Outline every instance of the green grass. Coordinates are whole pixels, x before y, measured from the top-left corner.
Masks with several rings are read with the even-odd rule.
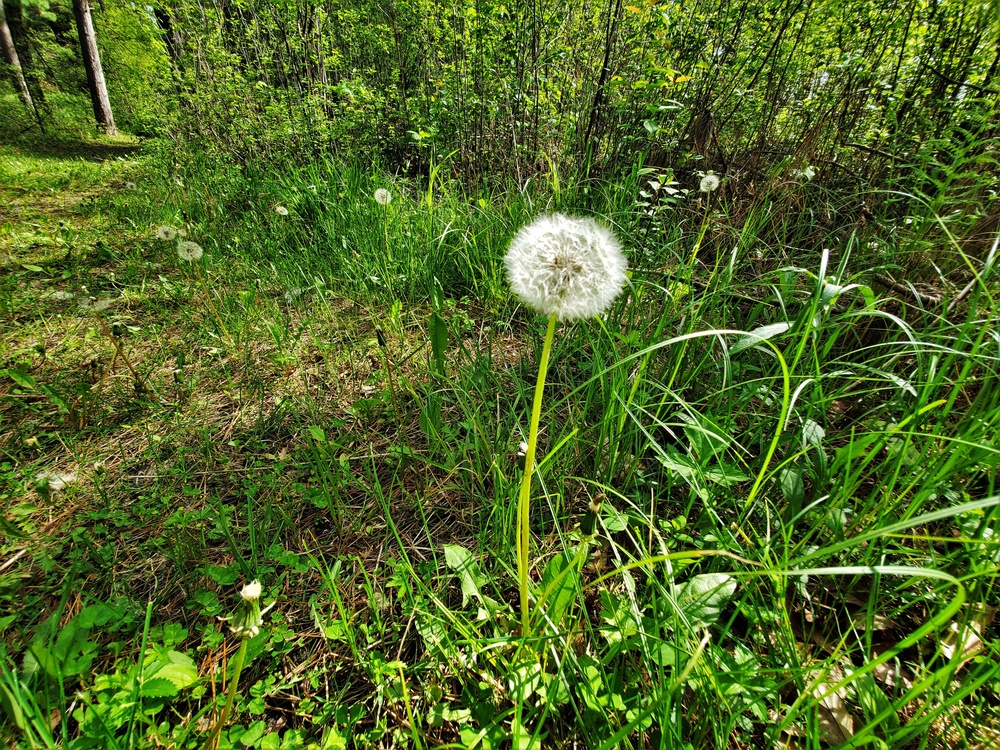
[[[263,175],[150,153],[98,162],[5,149],[1,230],[3,338],[0,432],[4,540],[0,550],[3,737],[14,747],[202,747],[219,717],[239,642],[226,628],[244,582],[263,582],[264,629],[250,641],[222,747],[741,747],[988,747],[996,722],[997,422],[997,288],[985,259],[964,257],[958,239],[927,259],[923,237],[899,232],[826,236],[790,203],[743,203],[725,193],[665,199],[639,167],[616,183],[548,182],[469,195],[442,170],[421,183],[330,162]],[[559,327],[546,389],[532,508],[532,637],[521,637],[514,542],[516,496],[544,321],[519,308],[506,290],[501,258],[516,229],[546,209],[592,214],[616,228],[633,263],[632,285],[605,318]],[[932,305],[877,284],[876,272],[901,280],[934,278],[930,260],[954,273],[938,280],[943,301]],[[166,223],[205,247],[204,283],[153,230]],[[595,499],[603,500],[595,538],[582,535],[577,524]],[[38,478],[43,471],[75,476],[63,490]],[[394,194],[387,208],[371,199],[379,186]]]

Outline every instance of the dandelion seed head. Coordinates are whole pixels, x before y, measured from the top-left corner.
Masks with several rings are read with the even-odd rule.
[[[274,208],[274,212],[282,216],[289,216],[289,210],[285,207],[281,205],[276,205]]]
[[[177,231],[177,237],[182,239],[187,237],[188,233],[186,229],[184,228],[178,228]]]
[[[380,188],[375,191],[374,196],[375,201],[380,205],[385,206],[389,205],[392,199],[391,193],[387,190],[383,188]]]
[[[177,248],[177,252],[180,259],[193,262],[200,259],[203,255],[203,250],[201,246],[194,242],[185,240],[178,243]]]
[[[511,243],[505,259],[508,280],[512,289],[522,302],[538,312],[564,321],[595,316],[605,312],[626,284],[627,263],[620,244],[610,230],[591,219],[554,214],[540,217],[520,230]]]
[[[718,176],[710,173],[701,178],[699,190],[705,193],[710,193],[717,189],[720,184],[720,180]]]
[[[157,228],[155,234],[156,238],[163,241],[173,241],[177,236],[178,230],[169,225],[164,225]]]
[[[260,598],[262,591],[262,586],[258,580],[254,580],[243,587],[240,592],[241,598],[246,601],[253,601]]]

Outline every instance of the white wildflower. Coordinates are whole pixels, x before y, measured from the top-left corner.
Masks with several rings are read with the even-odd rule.
[[[380,188],[375,191],[374,196],[375,201],[380,205],[385,206],[389,205],[392,199],[392,195],[387,189]]]
[[[276,205],[274,208],[274,212],[282,216],[288,216],[289,212],[287,208],[281,205]]]
[[[719,187],[720,183],[719,177],[715,174],[709,173],[701,178],[699,190],[705,193],[711,193]]]
[[[199,259],[203,256],[203,250],[201,246],[194,242],[185,240],[178,243],[177,252],[180,259],[193,262]]]
[[[172,241],[177,237],[178,231],[173,227],[169,225],[164,225],[157,228],[155,234],[156,238],[163,241]]]
[[[244,586],[240,592],[240,595],[243,600],[248,601],[256,600],[260,598],[262,591],[262,587],[259,580],[254,580]]]
[[[627,282],[627,263],[620,245],[612,232],[592,219],[555,214],[540,217],[520,230],[513,240],[505,258],[508,279],[512,289],[522,302],[538,312],[562,320],[571,320],[599,315],[608,308]]]

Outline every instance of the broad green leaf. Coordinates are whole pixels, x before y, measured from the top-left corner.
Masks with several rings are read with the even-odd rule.
[[[463,606],[467,605],[469,597],[474,597],[482,603],[483,599],[480,589],[481,586],[486,583],[486,577],[482,574],[473,554],[459,545],[444,545],[446,565],[457,574],[460,580],[463,597]]]
[[[177,695],[179,691],[177,687],[171,680],[160,677],[156,677],[144,681],[140,689],[140,696],[145,697],[173,697]]]
[[[716,622],[723,609],[736,591],[737,585],[735,578],[723,573],[709,573],[695,576],[688,581],[678,586],[677,605],[692,629],[707,627]]]
[[[791,323],[787,322],[779,322],[760,327],[749,332],[743,337],[736,341],[730,349],[730,356],[761,343],[785,332],[791,327]]]
[[[36,382],[33,377],[19,368],[11,368],[0,371],[16,383],[23,388],[32,389],[36,388]]]
[[[443,318],[438,312],[434,311],[431,315],[429,331],[432,352],[435,368],[435,373],[440,376],[444,376],[445,372],[445,354],[448,344],[448,331],[447,324]]]
[[[572,562],[564,552],[555,555],[546,566],[542,578],[542,595],[549,621],[556,627],[560,627],[563,619],[575,598],[577,574]]]

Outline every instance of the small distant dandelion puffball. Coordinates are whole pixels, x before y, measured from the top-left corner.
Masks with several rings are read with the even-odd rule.
[[[719,187],[720,183],[719,177],[713,174],[708,174],[701,178],[700,187],[700,191],[706,193],[711,193]]]
[[[262,586],[258,580],[254,580],[244,586],[240,592],[241,599],[248,601],[253,601],[260,598],[262,591]]]
[[[183,239],[187,237],[188,233],[186,229],[182,228],[178,228],[177,231],[177,237],[181,239]]]
[[[193,262],[200,259],[203,255],[203,250],[201,246],[194,242],[190,241],[182,241],[178,243],[177,252],[180,259]]]
[[[169,225],[165,225],[158,227],[155,233],[156,238],[163,241],[172,241],[177,237],[178,231],[173,227]]]
[[[288,216],[290,211],[285,207],[277,204],[274,208],[274,212],[282,216]]]
[[[389,205],[392,199],[392,195],[387,189],[380,188],[375,191],[374,196],[375,201],[380,205],[385,206]]]
[[[628,265],[620,245],[612,231],[590,219],[555,214],[540,217],[520,230],[513,240],[505,258],[508,279],[512,289],[522,302],[538,312],[564,321],[595,316],[605,312],[627,283],[626,273]]]
[[[56,492],[64,490],[66,487],[76,481],[76,475],[72,473],[41,472],[35,476],[36,484],[46,486],[50,492]]]

